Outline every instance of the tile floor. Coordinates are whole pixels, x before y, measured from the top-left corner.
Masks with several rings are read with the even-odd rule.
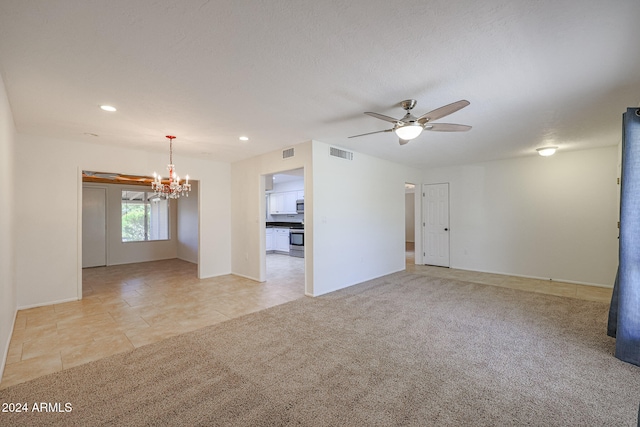
[[[0,389],[47,374],[129,350],[173,336],[296,299],[304,296],[304,259],[275,254],[267,256],[267,282],[261,283],[231,275],[199,280],[196,265],[176,259],[165,261],[83,269],[83,300],[22,310],[17,315]]]
[[[18,311],[0,389],[51,373],[132,349],[173,336],[299,298],[304,296],[304,259],[275,254],[267,256],[267,282],[260,283],[232,275],[200,280],[196,276],[196,266],[188,262],[173,260],[95,268],[83,270],[83,300]],[[606,302],[610,301],[611,289],[427,266],[414,266],[413,250],[409,245],[407,252],[407,270],[441,277],[575,298]]]

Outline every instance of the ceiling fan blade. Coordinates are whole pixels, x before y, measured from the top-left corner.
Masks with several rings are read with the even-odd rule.
[[[472,126],[458,124],[440,123],[431,123],[426,125],[425,126],[425,130],[433,131],[448,132],[458,132],[471,130]]]
[[[373,112],[365,112],[364,114],[389,122],[394,123],[394,124],[400,122],[400,120],[396,119],[393,118],[388,116]]]
[[[400,137],[399,142],[400,143],[398,144],[403,145],[407,144],[410,140],[401,139]]]
[[[353,138],[368,135],[379,133],[388,132],[390,132],[394,130],[393,128],[391,129],[389,129],[378,131],[366,133],[352,136],[347,137],[349,138]]]
[[[436,120],[451,114],[469,105],[471,103],[466,100],[461,100],[456,102],[455,102],[439,108],[424,114],[417,119],[417,121],[423,124],[431,121]]]

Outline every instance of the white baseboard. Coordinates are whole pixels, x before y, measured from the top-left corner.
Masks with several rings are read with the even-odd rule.
[[[506,276],[518,277],[531,279],[542,280],[552,282],[565,283],[581,285],[597,287],[613,289],[613,284],[602,284],[587,282],[569,280],[561,279],[556,279],[545,277],[531,276],[527,275],[515,274],[500,272],[481,270],[475,270],[451,266],[450,268],[458,270],[473,272],[485,273]]]
[[[0,380],[3,378],[4,370],[8,356],[8,353],[15,325],[18,310],[17,307],[14,311],[13,321],[12,322],[8,339],[4,347],[2,358],[0,365]]]
[[[260,281],[260,280],[254,277],[237,273],[232,273],[234,272],[230,273],[230,274],[241,277],[254,281],[262,283],[265,281]]]
[[[207,279],[219,277],[227,275],[235,274],[231,272],[225,272],[227,273],[222,273],[206,275],[197,278],[201,279]]]
[[[76,297],[72,297],[74,298],[71,298],[59,300],[49,302],[32,304],[32,305],[19,306],[16,310],[22,310],[40,307],[63,303],[76,301],[80,300],[80,299]]]

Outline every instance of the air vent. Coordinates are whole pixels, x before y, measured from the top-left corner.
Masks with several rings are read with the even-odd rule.
[[[282,155],[283,159],[290,158],[294,156],[294,148],[288,148],[290,149],[283,150]]]
[[[349,160],[353,160],[353,153],[348,151],[342,150],[334,147],[330,147],[330,155],[332,156],[341,158]]]

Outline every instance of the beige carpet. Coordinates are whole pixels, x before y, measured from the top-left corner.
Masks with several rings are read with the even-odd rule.
[[[606,336],[607,304],[570,299],[442,279],[401,272],[317,298],[305,298],[5,389],[0,391],[0,403],[25,402],[31,407],[36,401],[71,406],[71,412],[41,413],[0,413],[0,425],[175,425],[266,426],[289,425],[325,426],[452,425],[586,425],[618,426],[635,425],[640,397],[640,368],[620,362],[612,356],[614,340]]]

